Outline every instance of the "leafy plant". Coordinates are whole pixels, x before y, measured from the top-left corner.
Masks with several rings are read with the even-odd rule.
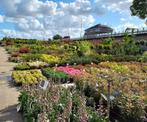
[[[16,84],[35,84],[41,81],[41,80],[45,80],[46,79],[42,74],[40,70],[27,70],[25,71],[13,71],[12,74],[12,79],[14,80]]]
[[[48,78],[52,78],[57,80],[54,81],[58,81],[59,80],[65,82],[70,78],[69,75],[63,72],[51,69],[47,68],[43,69],[42,70],[43,75],[47,77]]]
[[[48,115],[46,119],[46,121],[48,120],[52,122],[61,121],[75,122],[79,122],[83,121],[85,122],[89,122],[88,117],[91,118],[89,117],[93,118],[94,121],[92,122],[97,122],[97,121],[99,117],[100,122],[105,122],[105,120],[101,119],[101,117],[93,114],[93,113],[95,110],[94,109],[89,112],[88,108],[87,108],[85,99],[83,95],[82,96],[80,92],[74,90],[72,93],[69,89],[67,89],[59,87],[50,86],[46,91],[41,90],[37,88],[35,88],[31,86],[27,86],[20,95],[19,100],[22,106],[21,107],[23,111],[23,114],[26,120],[32,120],[36,121],[38,120],[37,115],[41,115],[41,113],[45,113]],[[40,120],[42,117],[44,116],[40,116]]]
[[[54,62],[54,64],[59,62],[60,61],[59,57],[51,55],[43,54],[42,54],[40,58],[41,60],[50,64],[53,64]]]
[[[141,55],[140,61],[145,62],[147,62],[147,51],[145,51],[142,56]]]
[[[29,53],[30,51],[30,49],[25,47],[21,47],[19,50],[19,53]]]
[[[22,59],[25,61],[36,61],[41,59],[41,55],[39,54],[24,54],[23,56],[22,54]]]
[[[30,66],[25,63],[19,63],[21,64],[17,64],[14,68],[16,70],[26,70],[30,69]]]

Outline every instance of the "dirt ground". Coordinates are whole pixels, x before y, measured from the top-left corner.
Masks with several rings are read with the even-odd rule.
[[[20,113],[17,113],[16,108],[17,103],[18,105],[19,88],[16,88],[12,83],[10,80],[11,73],[13,68],[15,64],[13,63],[8,62],[8,56],[9,56],[3,47],[0,47],[0,122],[22,122],[22,118]]]

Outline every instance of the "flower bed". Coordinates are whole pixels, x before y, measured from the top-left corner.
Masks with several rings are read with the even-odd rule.
[[[97,111],[86,106],[86,102],[85,97],[81,95],[78,91],[73,90],[73,92],[72,93],[69,89],[65,89],[60,87],[51,86],[45,91],[38,89],[40,88],[35,88],[31,86],[26,86],[23,90],[20,95],[19,100],[23,114],[24,120],[27,122],[34,122],[32,121],[39,122],[48,122],[46,121],[53,122],[78,122],[106,122],[105,118],[101,116],[101,113],[97,112]]]
[[[39,68],[47,66],[48,64],[44,62],[40,61],[35,61],[37,62],[27,62],[28,65],[32,68]]]
[[[60,58],[56,56],[44,54],[42,54],[40,58],[41,60],[48,63],[48,64],[52,64],[57,63],[60,61]]]
[[[64,83],[62,82],[67,82],[70,77],[69,76],[69,75],[63,72],[54,70],[49,68],[44,68],[46,69],[42,69],[42,74],[48,78],[52,78],[53,81],[59,81],[60,79],[60,83],[61,82]]]
[[[83,73],[81,70],[73,68],[73,67],[66,66],[66,67],[61,66],[54,69],[57,69],[55,70],[61,71],[72,76],[77,75],[79,75]]]
[[[16,84],[35,84],[41,81],[41,80],[45,80],[46,79],[42,74],[40,70],[28,70],[24,71],[13,71],[12,74],[12,78]]]
[[[18,64],[13,68],[16,70],[29,70],[30,68],[30,66],[28,64],[24,63],[20,63]]]
[[[29,53],[30,51],[30,49],[25,47],[21,47],[19,50],[19,53]]]
[[[36,61],[34,62],[29,62],[21,63],[17,64],[14,68],[16,70],[23,70],[36,69],[46,67],[48,66],[48,64],[44,62],[40,61]]]

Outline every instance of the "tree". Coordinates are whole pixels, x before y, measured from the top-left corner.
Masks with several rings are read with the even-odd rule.
[[[58,34],[57,34],[53,36],[53,40],[61,40],[62,38],[63,37]]]
[[[133,2],[131,6],[130,7],[131,12],[133,16],[137,16],[142,19],[145,19],[147,16],[147,0],[133,0]]]
[[[53,40],[50,38],[48,38],[49,43],[51,41]]]

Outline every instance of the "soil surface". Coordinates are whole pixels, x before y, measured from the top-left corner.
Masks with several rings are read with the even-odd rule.
[[[16,65],[13,63],[8,62],[8,58],[9,56],[3,47],[0,47],[0,122],[23,122],[22,119],[22,117],[20,113],[17,113],[16,107],[18,103],[19,90],[20,89],[13,85],[13,84],[11,80],[11,75],[13,68]]]

